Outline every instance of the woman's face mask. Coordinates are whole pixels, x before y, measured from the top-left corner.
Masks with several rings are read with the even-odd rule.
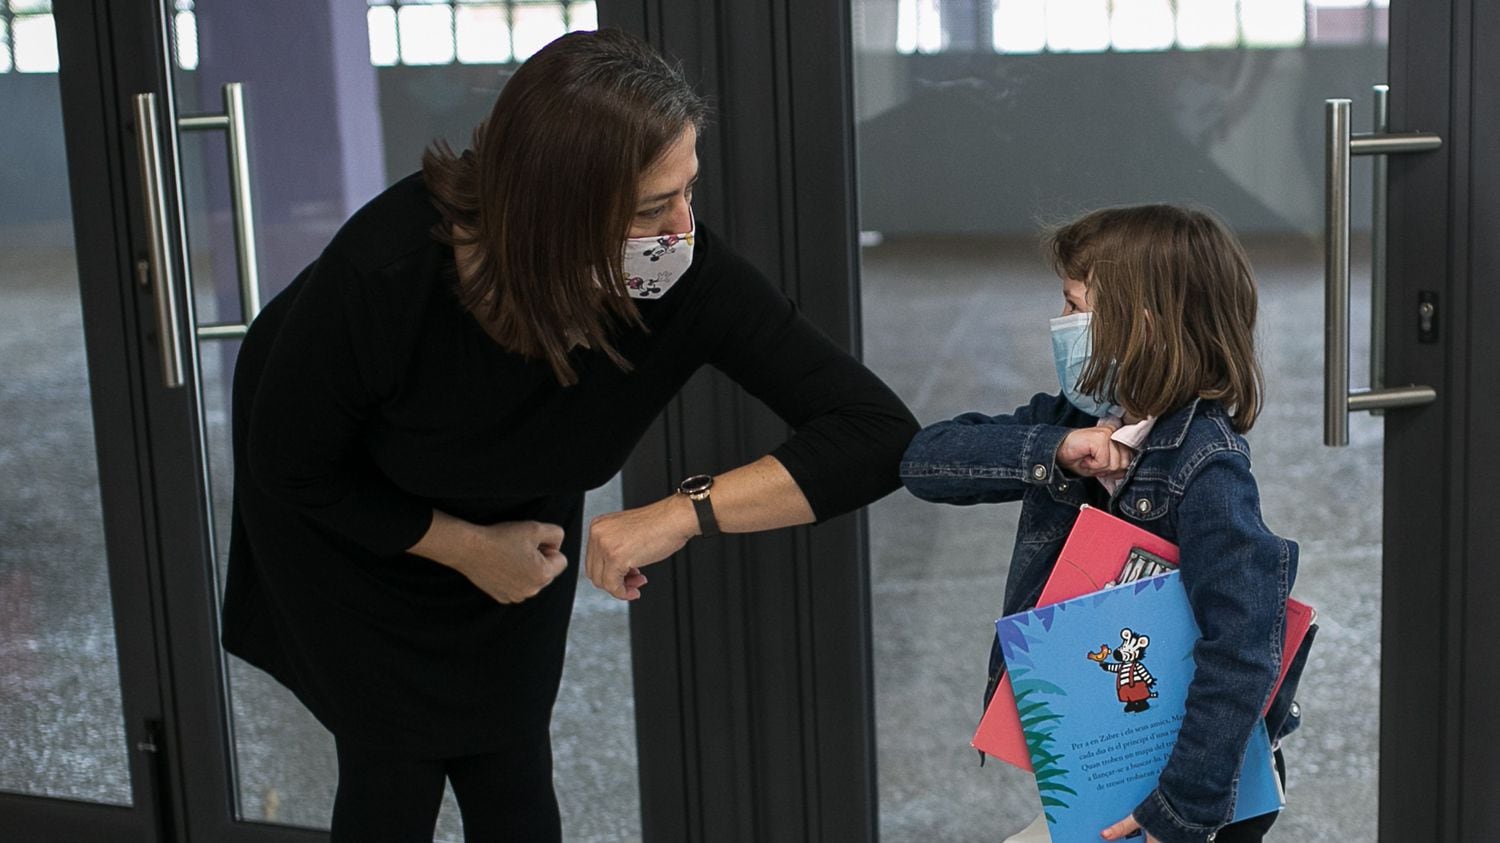
[[[1063,395],[1078,409],[1088,415],[1101,419],[1111,416],[1123,416],[1123,409],[1112,402],[1113,394],[1102,397],[1085,395],[1078,389],[1078,383],[1090,359],[1092,351],[1092,312],[1081,312],[1050,319],[1050,329],[1055,363]]]
[[[681,279],[692,263],[696,226],[694,218],[691,229],[685,233],[626,239],[624,248],[623,269],[628,294],[632,299],[652,300],[660,298]]]

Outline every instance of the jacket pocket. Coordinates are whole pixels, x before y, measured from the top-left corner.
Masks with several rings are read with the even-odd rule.
[[[1172,497],[1166,482],[1152,480],[1134,481],[1118,491],[1114,504],[1119,514],[1133,521],[1145,523],[1157,522],[1169,514],[1171,507]],[[1156,528],[1151,532],[1160,532]]]

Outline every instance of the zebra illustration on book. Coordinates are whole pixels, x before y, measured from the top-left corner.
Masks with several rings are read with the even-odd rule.
[[[1112,652],[1107,644],[1101,646],[1099,651],[1086,654],[1089,659],[1099,663],[1101,669],[1117,675],[1116,689],[1118,700],[1124,704],[1124,712],[1141,712],[1150,708],[1149,699],[1158,695],[1154,690],[1156,680],[1142,662],[1150,642],[1148,635],[1137,635],[1128,627],[1121,630],[1121,645],[1113,650],[1114,662],[1107,661]]]

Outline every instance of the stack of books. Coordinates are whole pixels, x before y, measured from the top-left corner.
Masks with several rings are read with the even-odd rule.
[[[1098,840],[1100,831],[1129,814],[1153,789],[1176,741],[1194,671],[1193,648],[1200,635],[1177,570],[1177,546],[1096,508],[1084,506],[1035,609],[999,619],[996,626],[1006,671],[971,742],[981,752],[1034,772],[1052,841]],[[1264,724],[1257,720],[1242,764],[1234,820],[1279,810],[1285,804]],[[1282,676],[1314,620],[1314,610],[1298,601],[1288,600]]]

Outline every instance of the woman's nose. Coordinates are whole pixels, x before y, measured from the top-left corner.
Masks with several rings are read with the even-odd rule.
[[[693,227],[693,219],[691,209],[691,203],[681,196],[673,200],[672,207],[669,213],[663,216],[661,223],[662,228],[658,233],[662,235],[679,234],[689,232]]]

